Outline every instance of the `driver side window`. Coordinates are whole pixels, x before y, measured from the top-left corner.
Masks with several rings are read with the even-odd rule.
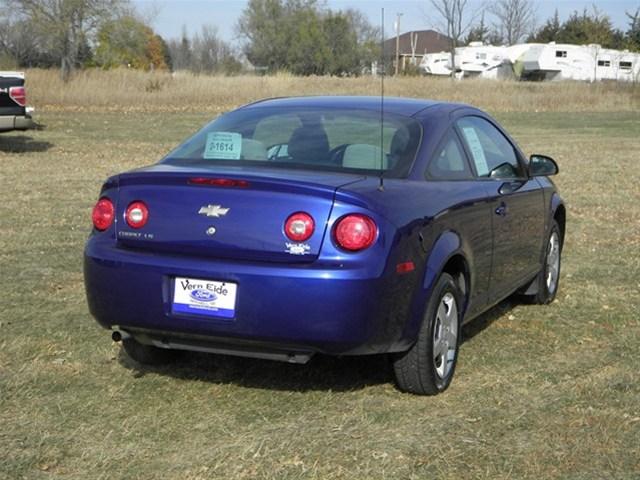
[[[478,177],[493,178],[518,178],[523,176],[521,167],[518,161],[516,150],[500,131],[489,122],[481,117],[470,116],[460,119],[457,123],[476,170]]]

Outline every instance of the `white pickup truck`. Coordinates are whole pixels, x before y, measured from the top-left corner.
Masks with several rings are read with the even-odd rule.
[[[0,71],[0,132],[16,130],[25,130],[36,127],[32,117],[33,109],[26,106],[26,95],[24,73],[20,72],[14,72]]]

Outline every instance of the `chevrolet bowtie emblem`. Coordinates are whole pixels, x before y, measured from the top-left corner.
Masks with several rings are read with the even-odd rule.
[[[219,205],[208,205],[200,208],[198,212],[199,214],[204,215],[208,217],[214,217],[218,218],[227,214],[230,209],[222,207]]]

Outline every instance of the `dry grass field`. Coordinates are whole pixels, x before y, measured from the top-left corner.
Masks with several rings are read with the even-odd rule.
[[[51,72],[27,71],[30,103],[37,107],[42,130],[0,135],[0,479],[389,479],[474,478],[499,479],[640,479],[640,169],[640,112],[637,88],[575,84],[455,83],[414,78],[388,81],[388,93],[460,100],[486,107],[502,121],[527,152],[547,153],[558,160],[562,172],[556,180],[568,204],[568,229],[560,291],[556,302],[549,306],[523,306],[509,299],[466,328],[456,378],[446,394],[430,399],[397,392],[384,358],[315,358],[306,366],[190,354],[174,367],[145,369],[129,361],[88,314],[83,291],[82,248],[90,227],[90,212],[102,182],[109,174],[151,163],[219,111],[265,96],[299,93],[376,93],[371,79],[229,78],[161,78],[161,90],[145,91],[153,76],[131,72],[86,72],[64,87]]]
[[[285,74],[261,77],[250,76],[230,77],[197,76],[189,73],[153,73],[122,69],[109,71],[91,70],[78,73],[68,85],[63,84],[57,72],[48,70],[30,70],[27,75],[27,84],[30,101],[44,111],[117,112],[197,112],[218,113],[266,97],[327,94],[380,95],[380,81],[375,78],[297,77]],[[525,111],[530,112],[603,112],[640,110],[640,85],[565,83],[532,83],[481,81],[454,82],[446,78],[402,77],[385,79],[385,95],[428,98],[469,103],[495,112]]]

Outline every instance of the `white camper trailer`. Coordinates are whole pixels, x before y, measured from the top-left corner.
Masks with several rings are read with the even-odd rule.
[[[504,79],[513,78],[513,70],[509,59],[507,47],[485,45],[481,42],[471,42],[468,47],[464,47],[456,49],[456,70],[460,71],[463,78],[470,77],[476,77],[492,79]]]
[[[438,53],[425,54],[420,64],[420,68],[424,70],[427,75],[450,76],[452,72],[451,67],[450,52],[440,52]]]
[[[480,42],[471,42],[468,47],[456,47],[456,78],[471,78],[475,77],[491,79],[508,79],[515,78],[513,67],[514,62],[528,46],[527,44],[508,47],[500,47],[485,45]],[[425,55],[420,65],[426,74],[435,75],[450,76],[452,72],[450,53],[446,51]]]
[[[455,69],[457,78],[468,78],[475,77],[495,79],[512,78],[513,72],[504,47],[485,46],[480,42],[472,42],[469,46],[455,48]],[[425,55],[420,66],[427,74],[435,75],[450,76],[452,72],[451,57],[449,51]]]
[[[592,82],[602,80],[637,81],[640,73],[640,55],[626,51],[621,51],[602,48],[600,45],[577,45],[548,43],[550,44],[530,44],[514,61],[515,69],[523,79],[546,80],[569,80],[588,81]]]
[[[457,78],[467,78],[476,77],[494,79],[517,78],[527,80],[549,80],[553,81],[566,80],[587,81],[591,82],[604,80],[640,82],[640,54],[603,48],[599,45],[545,44],[519,44],[508,47],[500,47],[485,45],[479,42],[472,42],[469,46],[456,48],[455,69]],[[442,52],[425,55],[420,65],[428,75],[452,75],[450,52]]]
[[[640,54],[630,52],[626,50],[622,51],[601,48],[597,45],[594,70],[595,80],[611,80],[632,82],[636,82],[640,81]]]

